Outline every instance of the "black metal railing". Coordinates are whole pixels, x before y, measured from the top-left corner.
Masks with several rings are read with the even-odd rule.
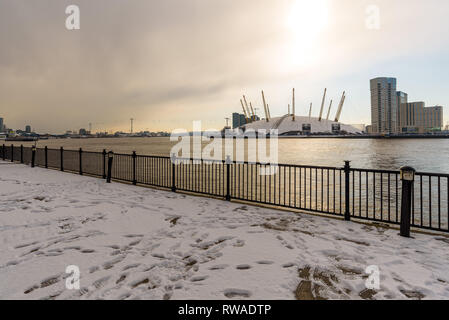
[[[113,154],[111,177],[114,180],[165,188],[174,191],[181,191],[223,198],[301,210],[338,216],[349,220],[353,218],[395,224],[401,224],[401,201],[402,183],[399,171],[352,168],[348,161],[341,167],[310,166],[281,164],[274,165],[262,163],[242,162],[227,160],[203,160],[157,156],[138,155],[134,152],[130,154]],[[417,172],[412,190],[411,217],[411,226],[421,229],[425,229],[449,232],[449,174],[423,173]],[[50,149],[46,147],[35,149],[35,165],[37,166],[105,178],[108,171],[108,154],[105,150],[98,152],[79,150]],[[2,145],[0,149],[0,159],[30,164],[32,157],[32,147],[8,146]]]

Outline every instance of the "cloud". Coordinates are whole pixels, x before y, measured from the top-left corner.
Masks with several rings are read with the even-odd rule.
[[[294,39],[284,23],[293,1],[257,0],[234,1],[230,0],[175,0],[157,1],[135,0],[77,0],[81,13],[81,31],[69,31],[65,29],[65,7],[75,1],[37,0],[5,0],[0,3],[0,113],[10,126],[20,127],[30,123],[33,127],[44,131],[55,132],[87,126],[88,122],[99,123],[112,130],[127,129],[129,117],[136,117],[136,128],[167,129],[190,126],[190,121],[202,119],[210,126],[221,127],[225,116],[240,110],[239,97],[244,93],[252,97],[255,104],[260,104],[260,90],[265,88],[274,114],[283,112],[289,100],[291,87],[298,87],[298,104],[306,106],[313,99],[319,101],[325,85],[338,97],[345,88],[351,97],[351,89],[360,90],[359,81],[367,81],[374,68],[410,53],[425,54],[431,51],[447,49],[447,40],[433,31],[447,29],[448,22],[440,18],[449,5],[436,1],[418,4],[410,1],[380,1],[330,0],[330,24],[313,46],[307,47],[309,59],[304,65],[305,52],[292,55],[292,43],[301,39]],[[378,3],[382,13],[382,29],[378,32],[368,32],[364,27],[366,3]],[[353,103],[364,107],[346,119],[350,120],[366,117],[369,113],[368,90],[365,95],[355,93]],[[433,8],[437,3],[444,8],[436,13]],[[353,81],[348,78],[351,74],[358,74]]]

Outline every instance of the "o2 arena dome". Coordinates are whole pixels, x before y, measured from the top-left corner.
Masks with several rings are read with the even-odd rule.
[[[265,119],[259,120],[255,113],[251,101],[248,105],[245,94],[240,101],[244,114],[240,116],[245,118],[245,122],[240,126],[244,131],[251,130],[257,131],[260,130],[266,130],[267,135],[272,130],[278,130],[278,136],[319,135],[356,134],[361,134],[364,132],[354,126],[340,123],[339,121],[346,97],[345,91],[343,93],[335,115],[334,121],[329,120],[333,100],[331,100],[328,108],[326,120],[323,116],[325,106],[327,89],[326,87],[322,100],[319,117],[312,117],[312,102],[310,105],[309,116],[295,116],[295,88],[292,92],[292,108],[290,113],[290,104],[288,107],[288,113],[281,117],[276,117],[272,118],[270,114],[270,108],[266,101],[264,93],[262,90],[262,98],[265,115]]]
[[[286,116],[271,118],[267,123],[266,119],[261,120],[244,125],[245,131],[249,129],[258,130],[265,129],[269,133],[271,129],[277,129],[279,135],[289,135],[312,134],[334,134],[338,133],[357,134],[362,134],[362,131],[356,127],[329,120],[316,118],[303,116],[295,116],[294,121],[292,115],[284,115]]]

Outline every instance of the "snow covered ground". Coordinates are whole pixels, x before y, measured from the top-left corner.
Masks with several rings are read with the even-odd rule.
[[[104,180],[67,173],[0,162],[0,299],[178,299],[321,299],[405,299],[410,298],[449,299],[449,239],[442,236],[414,234],[414,239],[402,239],[395,230],[303,214],[292,213],[116,183],[106,184]],[[78,265],[81,273],[81,290],[67,290],[65,284],[67,265]],[[365,289],[366,266],[377,265],[380,270],[380,290]]]

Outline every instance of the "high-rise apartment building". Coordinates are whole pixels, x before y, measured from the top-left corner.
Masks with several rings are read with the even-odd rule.
[[[401,129],[400,130],[401,116],[401,105],[407,103],[408,101],[408,94],[401,91],[397,91],[396,96],[397,94],[397,120],[396,118],[397,124],[397,132],[400,133]]]
[[[408,102],[408,94],[397,90],[397,82],[396,78],[381,77],[370,80],[371,98],[371,114],[372,120],[371,133],[376,134],[415,133],[424,133],[436,131],[440,131],[443,126],[443,107],[439,106],[431,107],[425,107],[425,102]]]
[[[0,132],[3,132],[4,128],[4,119],[2,118],[0,118]]]
[[[233,113],[232,116],[232,127],[233,129],[238,128],[246,124],[246,120],[244,115],[242,114],[237,113]]]
[[[413,102],[409,103],[405,103],[400,105],[400,118],[401,120],[399,124],[400,132],[403,133],[426,133],[434,131],[440,131],[443,126],[443,109],[441,106],[425,107],[425,102]]]
[[[372,133],[379,134],[391,134],[397,132],[398,100],[396,87],[397,82],[395,78],[378,77],[380,78],[370,79],[371,99],[371,109]]]

